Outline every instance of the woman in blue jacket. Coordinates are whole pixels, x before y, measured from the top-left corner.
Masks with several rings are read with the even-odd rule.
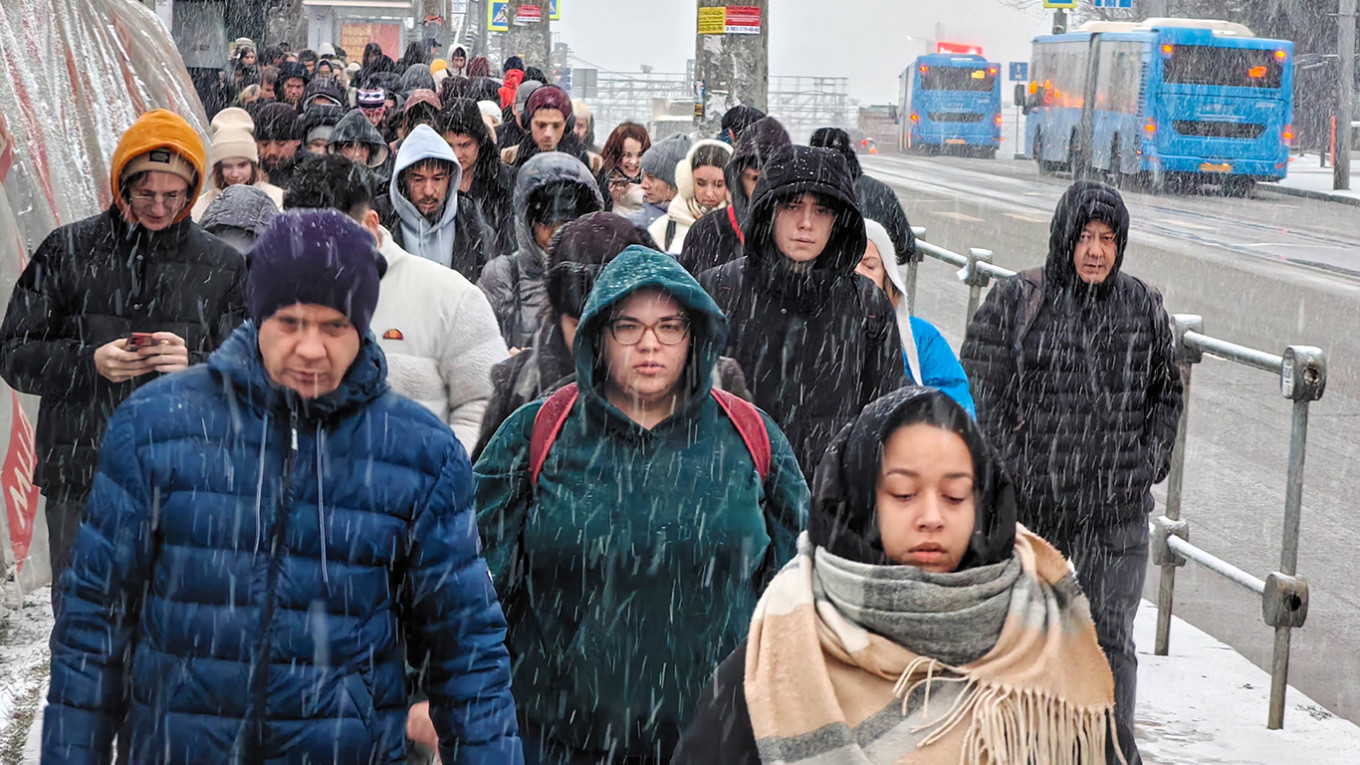
[[[774,421],[751,405],[712,390],[713,367],[725,347],[727,320],[704,290],[672,257],[634,245],[605,267],[588,299],[573,348],[577,385],[519,409],[497,431],[476,465],[478,519],[492,573],[507,609],[516,694],[528,763],[665,762],[675,745],[701,690],[719,661],[742,639],[765,579],[793,554],[796,535],[804,524],[809,494],[794,453]]]
[[[957,357],[937,328],[925,320],[910,314],[904,298],[905,288],[901,271],[903,267],[898,261],[890,236],[882,224],[865,218],[868,247],[855,272],[868,278],[886,292],[895,309],[907,372],[914,384],[937,388],[961,405],[971,416],[976,417],[975,407],[966,375]]]

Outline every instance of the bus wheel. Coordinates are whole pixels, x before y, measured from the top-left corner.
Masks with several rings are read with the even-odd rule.
[[[981,150],[980,156],[984,159],[991,160],[995,160],[997,153],[997,147],[989,147]]]
[[[1231,176],[1223,179],[1222,186],[1223,192],[1226,196],[1235,197],[1250,197],[1254,191],[1255,183],[1254,179],[1244,176]]]
[[[1041,132],[1036,132],[1033,145],[1033,152],[1037,163],[1038,169],[1040,175],[1051,175],[1054,170],[1050,163],[1046,162],[1044,159],[1043,137]]]
[[[1122,158],[1120,150],[1120,143],[1117,135],[1112,142],[1109,158],[1109,166],[1107,174],[1107,179],[1109,184],[1118,188],[1122,187],[1124,182],[1124,175],[1122,171]]]

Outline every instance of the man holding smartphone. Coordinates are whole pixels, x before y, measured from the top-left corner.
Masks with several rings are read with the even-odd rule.
[[[200,138],[181,117],[161,109],[144,114],[121,138],[111,162],[112,206],[98,215],[55,229],[43,242],[16,283],[0,332],[0,375],[16,390],[42,397],[36,435],[38,456],[34,479],[46,499],[50,557],[54,584],[70,563],[69,556],[92,483],[105,427],[115,408],[140,385],[205,359],[244,318],[245,263],[240,253],[195,225],[188,217],[206,176],[206,151]]]

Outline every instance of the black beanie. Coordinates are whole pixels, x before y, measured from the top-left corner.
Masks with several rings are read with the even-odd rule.
[[[282,213],[256,242],[247,256],[249,267],[247,293],[249,314],[257,327],[281,308],[297,304],[312,304],[332,308],[346,315],[363,337],[367,332],[377,304],[380,280],[387,270],[387,262],[378,251],[372,234],[341,212],[334,210],[308,210]]]

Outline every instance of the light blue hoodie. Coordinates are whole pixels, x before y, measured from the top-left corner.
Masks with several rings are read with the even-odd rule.
[[[447,142],[428,125],[419,125],[408,135],[397,154],[389,190],[390,200],[400,219],[403,248],[408,252],[451,268],[456,231],[455,222],[458,206],[458,189],[461,183],[462,170],[453,151]],[[447,161],[452,168],[449,192],[441,219],[432,225],[409,199],[401,185],[401,177],[404,170],[426,159],[437,159]]]

